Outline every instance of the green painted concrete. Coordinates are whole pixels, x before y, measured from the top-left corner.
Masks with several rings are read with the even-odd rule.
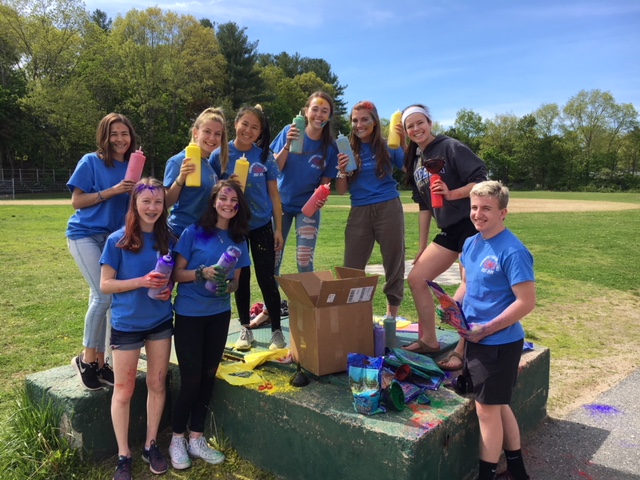
[[[472,401],[444,387],[430,394],[431,406],[410,405],[402,412],[394,412],[368,417],[355,413],[351,404],[351,397],[346,374],[332,376],[323,382],[314,381],[307,387],[268,394],[253,387],[234,387],[224,384],[218,385],[213,403],[217,426],[221,428],[242,457],[289,480],[307,480],[333,478],[360,480],[364,479],[447,479],[460,480],[474,478],[477,468],[479,429]],[[525,433],[546,417],[549,371],[549,351],[544,349],[523,354],[513,407]],[[265,379],[279,378],[277,372],[271,367],[263,369]]]
[[[64,366],[30,375],[26,379],[26,388],[30,398],[44,398],[52,400],[53,404],[63,412],[62,430],[73,439],[72,443],[83,451],[83,455],[94,460],[99,460],[117,453],[117,446],[113,430],[110,411],[112,388],[108,387],[98,391],[86,391],[80,387],[77,375],[71,366]],[[134,396],[131,403],[130,432],[130,444],[138,444],[145,441],[146,421],[146,402],[147,390],[145,381],[146,361],[140,359]],[[169,409],[165,409],[161,425],[163,429],[169,425]],[[177,367],[170,369],[168,377],[169,384],[173,375],[177,376]]]
[[[354,412],[346,373],[313,378],[309,386],[299,389],[289,386],[288,380],[295,370],[293,365],[268,364],[259,369],[262,376],[273,384],[274,389],[260,391],[257,386],[233,387],[223,381],[217,381],[211,408],[214,413],[207,434],[212,434],[216,425],[218,434],[225,435],[243,458],[286,479],[392,479],[396,480],[423,479],[464,480],[474,478],[477,467],[479,430],[472,401],[442,386],[437,392],[430,392],[431,406],[409,405],[403,412],[393,412],[367,417]],[[71,366],[65,366],[28,376],[26,383],[32,396],[47,396],[66,412],[63,427],[90,458],[99,459],[113,455],[117,449],[110,418],[111,388],[96,393],[82,390]],[[524,432],[531,430],[545,417],[549,383],[550,353],[546,348],[523,354],[519,378],[512,405]],[[141,360],[132,407],[130,441],[134,444],[144,441],[146,388],[144,380],[145,362]],[[169,375],[167,402],[162,426],[167,427],[173,398],[177,395],[179,376],[177,366],[172,364]],[[457,335],[444,331],[439,338],[447,350],[456,343]],[[268,346],[269,328],[255,332],[265,337],[253,350],[259,350]],[[399,343],[407,343],[415,334],[399,333]],[[234,339],[235,332],[230,332],[230,344]]]

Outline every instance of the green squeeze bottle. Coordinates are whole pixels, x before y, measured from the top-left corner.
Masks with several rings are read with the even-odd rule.
[[[301,154],[303,151],[304,140],[305,128],[305,119],[301,111],[293,120],[292,122],[296,127],[299,131],[299,138],[291,142],[290,149],[290,153]]]

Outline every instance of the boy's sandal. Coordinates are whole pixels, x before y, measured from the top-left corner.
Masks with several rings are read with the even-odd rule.
[[[464,357],[455,351],[451,351],[445,358],[437,362],[438,367],[439,367],[443,370],[450,371],[454,371],[461,370],[464,365]],[[458,358],[461,362],[459,366],[455,367],[448,365],[451,361],[452,357]]]

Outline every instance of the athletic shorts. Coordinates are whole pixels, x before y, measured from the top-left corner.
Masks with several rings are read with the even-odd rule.
[[[117,330],[112,327],[111,332],[111,348],[115,350],[126,351],[139,349],[143,347],[146,341],[162,340],[167,338],[171,338],[173,334],[173,320],[168,320],[151,329],[134,332],[126,332]]]
[[[464,243],[467,238],[478,233],[470,219],[471,218],[465,218],[464,220],[443,229],[434,237],[433,242],[449,250],[461,253],[463,248]]]
[[[516,383],[519,364],[523,348],[524,339],[511,343],[499,345],[487,345],[476,343],[466,342],[465,351],[465,364],[463,375],[470,377],[472,383],[476,401],[482,404],[491,405],[508,405],[511,401],[512,394]]]

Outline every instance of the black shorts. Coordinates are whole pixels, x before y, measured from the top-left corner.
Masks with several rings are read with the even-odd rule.
[[[463,248],[464,243],[467,238],[478,233],[470,219],[468,217],[459,222],[443,229],[434,237],[433,242],[449,250],[461,253]]]
[[[508,405],[511,401],[512,394],[516,383],[519,364],[523,348],[524,339],[512,343],[497,345],[485,345],[477,343],[466,342],[465,351],[465,364],[463,375],[469,376],[473,385],[473,391],[477,402],[488,405]]]

